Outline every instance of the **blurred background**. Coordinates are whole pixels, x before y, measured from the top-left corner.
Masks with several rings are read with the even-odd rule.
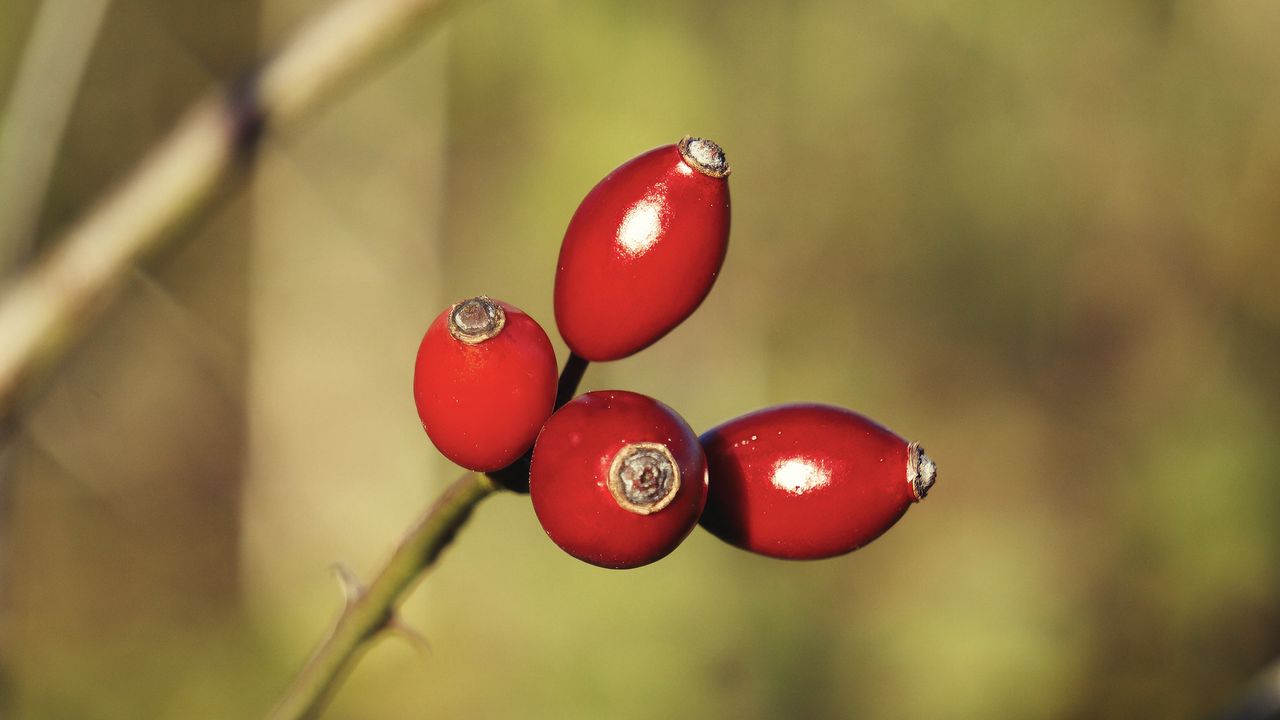
[[[749,556],[698,530],[668,559],[629,573],[595,569],[563,555],[542,533],[524,496],[489,499],[404,609],[430,649],[391,639],[374,646],[337,696],[327,718],[1198,718],[1214,712],[1280,651],[1280,167],[1280,4],[1267,0],[1084,0],[1070,2],[900,0],[697,3],[463,1],[408,48],[309,120],[267,138],[251,174],[165,253],[136,272],[123,298],[74,350],[7,440],[0,483],[0,718],[233,718],[264,714],[341,607],[335,562],[369,578],[417,513],[458,473],[426,441],[409,395],[412,360],[425,325],[451,301],[483,292],[522,306],[552,331],[551,285],[561,234],[580,198],[608,171],[636,154],[693,132],[722,143],[734,168],[732,249],[715,290],[694,317],[645,353],[588,370],[583,389],[624,388],[651,394],[676,408],[699,431],[766,404],[815,400],[852,407],[923,444],[941,467],[935,491],[879,542],[841,559],[796,564]],[[38,250],[126,172],[201,92],[247,68],[325,3],[299,0],[116,0],[105,5],[34,230]],[[8,112],[39,9],[34,0],[0,2],[0,98]],[[821,330],[797,321],[797,306],[831,313]],[[6,275],[21,265],[24,248],[6,247]]]

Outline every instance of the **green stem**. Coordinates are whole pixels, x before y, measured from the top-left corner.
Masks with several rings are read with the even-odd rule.
[[[0,113],[0,218],[5,218],[0,230],[0,271],[6,273],[26,259],[32,248],[34,231],[41,213],[66,126],[111,0],[50,0],[40,4],[4,109]]]
[[[430,569],[467,520],[476,505],[497,488],[484,474],[468,473],[450,486],[408,532],[386,564],[367,588],[360,590],[342,613],[332,631],[316,649],[267,717],[271,720],[287,720],[317,717],[361,653],[394,619],[396,609],[412,586]]]
[[[328,7],[301,26],[288,42],[237,83],[215,88],[194,104],[166,137],[157,142],[131,173],[108,192],[50,246],[51,250],[7,284],[0,296],[0,429],[68,347],[108,306],[139,260],[184,237],[182,231],[220,196],[221,191],[253,155],[264,134],[307,120],[322,103],[349,88],[357,74],[392,56],[448,4],[445,0],[344,0]]]

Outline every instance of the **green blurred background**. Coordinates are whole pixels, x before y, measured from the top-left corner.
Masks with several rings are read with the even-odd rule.
[[[693,132],[720,141],[734,166],[732,249],[716,289],[694,317],[644,354],[589,370],[583,387],[645,391],[675,407],[698,431],[765,404],[806,400],[848,405],[921,442],[940,463],[939,486],[887,536],[849,557],[795,564],[747,556],[699,530],[669,559],[629,573],[598,570],[565,556],[543,535],[524,496],[489,499],[404,611],[430,648],[385,640],[363,658],[327,718],[1196,718],[1214,711],[1280,650],[1280,79],[1280,5],[1272,0],[653,2],[465,1],[407,50],[308,121],[269,138],[251,174],[171,250],[136,273],[123,299],[74,351],[9,443],[0,484],[0,718],[230,718],[262,715],[340,608],[334,562],[368,577],[418,511],[457,474],[422,434],[409,393],[412,355],[429,320],[456,298],[486,292],[525,308],[552,330],[551,285],[560,236],[579,199],[609,170],[637,153]],[[201,91],[247,67],[323,4],[296,0],[117,0],[110,5],[61,147],[37,236],[49,239],[132,166]],[[0,2],[0,99],[11,90],[39,3]]]

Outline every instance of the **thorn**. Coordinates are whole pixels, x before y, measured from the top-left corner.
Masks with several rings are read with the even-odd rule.
[[[431,647],[429,642],[423,634],[405,622],[398,613],[394,613],[385,625],[385,631],[390,633],[408,642],[423,660],[431,652]]]
[[[364,587],[352,570],[342,563],[334,563],[331,568],[342,590],[346,606],[350,606],[355,603],[364,592]]]

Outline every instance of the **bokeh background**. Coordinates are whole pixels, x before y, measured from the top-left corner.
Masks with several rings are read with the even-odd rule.
[[[698,431],[765,404],[806,400],[852,406],[924,445],[941,465],[935,492],[876,544],[837,560],[794,564],[748,556],[698,530],[667,560],[632,572],[601,571],[566,557],[543,535],[524,496],[491,498],[404,609],[430,649],[388,639],[374,647],[338,695],[327,718],[1194,718],[1213,713],[1280,651],[1280,441],[1280,5],[1270,0],[1083,0],[1067,3],[938,0],[658,3],[463,1],[408,48],[315,116],[268,138],[250,175],[173,247],[136,272],[123,298],[69,356],[7,441],[0,484],[0,718],[224,718],[261,716],[332,620],[342,601],[333,563],[368,577],[421,508],[458,473],[425,440],[409,394],[412,357],[427,322],[452,300],[483,292],[514,302],[553,329],[551,286],[560,236],[579,199],[609,170],[637,153],[694,132],[720,141],[734,166],[732,250],[714,292],[693,318],[647,352],[589,370],[583,387],[645,391],[676,407]],[[248,67],[324,3],[298,0],[118,0],[110,3],[74,104],[36,235],[44,244],[132,166],[200,92]],[[39,2],[0,2],[0,99],[10,96]]]

